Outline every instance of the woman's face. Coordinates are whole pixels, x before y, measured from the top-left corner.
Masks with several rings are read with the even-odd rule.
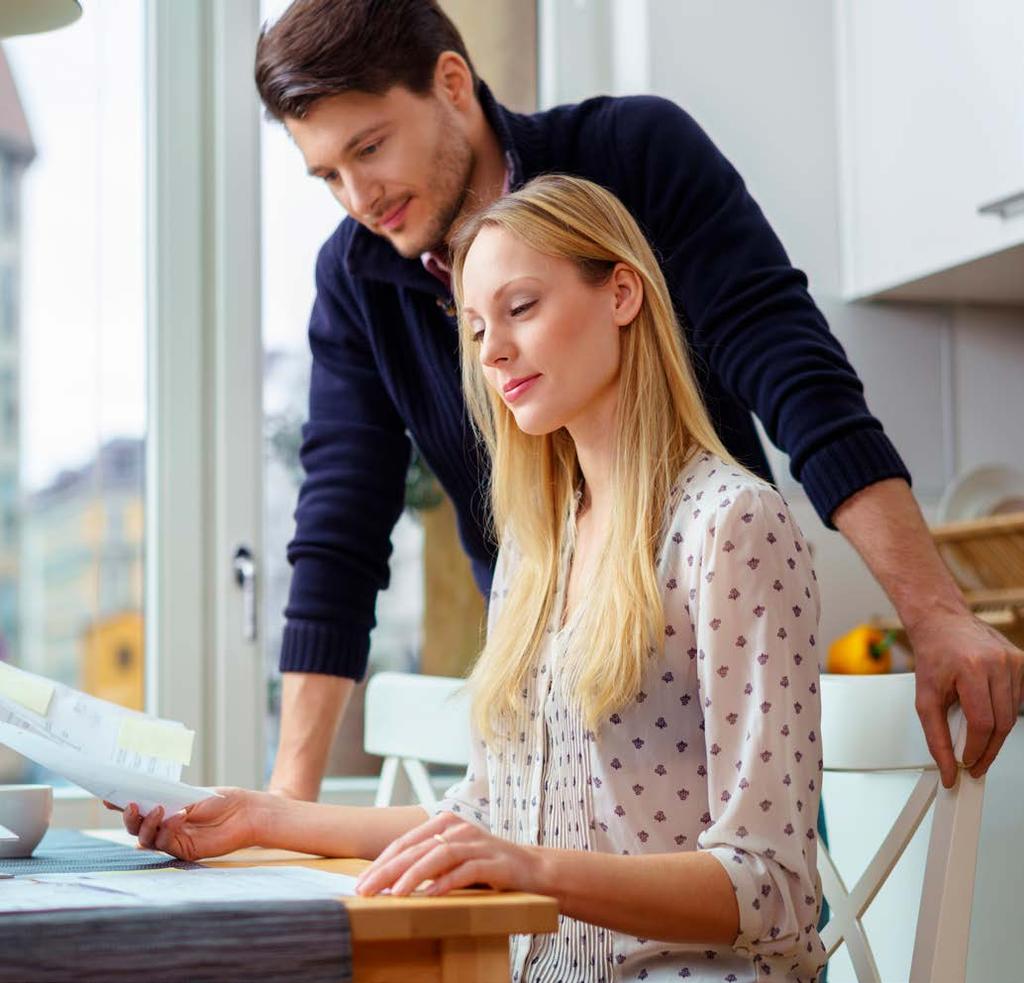
[[[487,381],[509,407],[521,431],[538,436],[566,427],[572,432],[600,419],[609,424],[615,408],[620,362],[620,329],[633,321],[642,301],[642,285],[635,271],[618,263],[605,283],[596,286],[585,283],[573,262],[541,254],[504,229],[486,225],[473,241],[465,261],[462,276],[464,314]]]

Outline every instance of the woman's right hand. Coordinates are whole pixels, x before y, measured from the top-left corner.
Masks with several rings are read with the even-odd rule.
[[[123,812],[124,827],[137,838],[141,847],[163,851],[181,859],[189,861],[226,854],[259,843],[259,817],[268,809],[279,808],[285,805],[278,796],[237,788],[216,788],[217,796],[203,800],[165,818],[163,807],[156,808],[143,817],[134,802]]]

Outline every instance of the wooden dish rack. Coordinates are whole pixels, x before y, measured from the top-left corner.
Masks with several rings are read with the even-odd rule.
[[[930,531],[940,553],[962,590],[969,605],[979,618],[994,627],[1018,647],[1024,648],[1024,511],[978,519],[955,522],[932,527]],[[880,628],[896,631],[899,643],[907,645],[906,638],[898,621],[883,620],[879,624]]]

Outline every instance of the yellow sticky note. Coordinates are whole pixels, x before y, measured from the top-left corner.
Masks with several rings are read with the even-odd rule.
[[[54,684],[48,680],[29,674],[0,662],[0,695],[9,698],[24,707],[42,716],[46,715],[55,689]]]
[[[122,721],[118,737],[118,747],[139,753],[177,762],[186,765],[190,763],[195,733],[187,728],[169,725],[160,721],[128,717]]]

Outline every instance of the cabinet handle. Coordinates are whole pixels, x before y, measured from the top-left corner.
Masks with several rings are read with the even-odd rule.
[[[978,213],[984,215],[998,215],[1004,220],[1024,212],[1024,190],[1023,190],[980,205],[977,209]]]

